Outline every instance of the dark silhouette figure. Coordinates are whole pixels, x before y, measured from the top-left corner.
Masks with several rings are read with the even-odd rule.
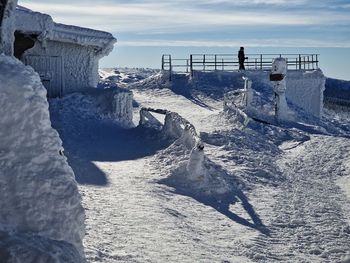
[[[244,47],[240,47],[240,50],[238,52],[239,68],[239,70],[245,70],[244,62],[247,57],[245,57],[244,51]]]

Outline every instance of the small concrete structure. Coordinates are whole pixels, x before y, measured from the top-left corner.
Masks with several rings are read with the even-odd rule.
[[[98,63],[100,59],[110,53],[116,40],[111,33],[74,26],[56,23],[52,20],[51,16],[37,12],[18,6],[16,12],[14,51],[14,55],[25,64],[33,67],[39,74],[42,81],[48,92],[48,97],[58,97],[63,95],[81,90],[88,87],[96,87],[98,82]]]

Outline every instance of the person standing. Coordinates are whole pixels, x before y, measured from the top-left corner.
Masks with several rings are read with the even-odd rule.
[[[245,70],[244,62],[247,57],[245,57],[244,51],[244,47],[240,47],[240,50],[238,52],[239,68],[239,70]]]

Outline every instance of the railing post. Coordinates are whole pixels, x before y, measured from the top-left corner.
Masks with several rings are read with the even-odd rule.
[[[304,71],[306,69],[305,56],[303,56],[303,63]]]
[[[318,69],[318,54],[316,54],[316,66]]]
[[[203,56],[203,71],[205,71],[205,53]]]
[[[310,68],[309,56],[309,54],[307,57],[308,67],[308,71]]]
[[[162,55],[162,66],[161,67],[163,72],[164,68],[164,55]]]
[[[190,54],[190,69],[191,77],[193,77],[193,56],[194,55]]]
[[[301,55],[299,53],[299,70],[301,70]]]
[[[172,78],[172,62],[171,55],[169,55],[169,79],[171,82]]]
[[[222,58],[222,71],[224,71],[224,58]]]
[[[260,68],[262,71],[263,67],[263,56],[264,55],[260,54]]]
[[[314,71],[314,55],[312,53],[312,59],[311,57],[312,61],[312,68]]]

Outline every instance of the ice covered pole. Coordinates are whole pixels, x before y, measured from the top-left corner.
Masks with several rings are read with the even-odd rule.
[[[199,181],[204,182],[207,178],[207,170],[204,165],[205,161],[205,156],[203,151],[204,147],[202,143],[198,143],[191,151],[190,157],[186,167],[187,170],[189,175],[189,179],[193,181]]]
[[[253,97],[253,92],[251,86],[252,86],[252,82],[249,78],[245,77],[243,77],[243,79],[245,82],[244,86],[245,96],[245,105],[248,110],[251,106],[252,101]]]
[[[270,75],[270,80],[272,83],[273,89],[275,96],[275,115],[277,120],[279,121],[286,120],[288,117],[288,107],[286,99],[286,81],[287,67],[287,63],[285,59],[280,57],[279,58],[275,58],[272,64],[272,67]]]

